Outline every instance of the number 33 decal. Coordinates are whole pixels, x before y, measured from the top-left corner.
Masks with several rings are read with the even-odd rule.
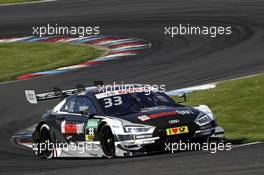
[[[106,108],[108,108],[114,105],[115,106],[121,105],[122,104],[122,100],[120,96],[116,96],[111,98],[106,98],[104,99],[105,107]]]

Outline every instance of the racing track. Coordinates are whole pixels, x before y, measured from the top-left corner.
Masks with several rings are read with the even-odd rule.
[[[121,0],[101,0],[95,1],[75,0],[73,1],[59,1],[40,4],[0,7],[0,35],[23,36],[31,35],[32,26],[41,24],[54,23],[73,25],[100,25],[102,34],[115,34],[142,38],[152,42],[152,48],[141,55],[106,64],[59,75],[0,85],[0,109],[1,113],[0,132],[0,174],[109,174],[189,174],[264,174],[264,144],[236,148],[229,152],[218,153],[214,155],[202,152],[186,152],[175,154],[162,154],[150,156],[110,160],[98,159],[39,160],[33,156],[31,152],[12,145],[9,140],[12,135],[20,129],[24,128],[38,121],[40,113],[51,107],[54,103],[42,103],[36,106],[27,104],[24,95],[24,89],[45,90],[54,86],[67,87],[74,86],[78,83],[87,83],[94,80],[134,82],[143,83],[167,83],[167,90],[252,74],[264,72],[264,2],[260,0],[201,0],[197,1],[185,0],[169,0],[165,1],[157,0],[148,1],[144,0],[125,1]],[[172,39],[164,36],[163,25],[176,25],[182,22],[196,24],[227,24],[234,27],[233,34],[228,37],[213,38],[205,37],[180,37]]]

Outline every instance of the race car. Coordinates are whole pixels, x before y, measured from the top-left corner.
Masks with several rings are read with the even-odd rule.
[[[165,93],[151,89],[149,85],[135,84],[122,85],[122,89],[118,86],[103,86],[103,82],[97,81],[95,85],[86,87],[78,84],[77,88],[65,90],[57,88],[50,92],[36,94],[34,90],[25,90],[27,100],[34,105],[40,101],[61,98],[61,101],[52,109],[43,114],[41,121],[37,124],[32,136],[32,147],[35,154],[40,158],[67,157],[104,157],[111,158],[116,157],[142,155],[157,151],[164,151],[164,147],[165,143],[183,141],[187,142],[196,141],[206,141],[210,138],[224,139],[224,130],[216,124],[212,111],[205,105],[200,105],[196,107],[186,106],[176,102]],[[183,96],[186,102],[186,96],[184,93]]]

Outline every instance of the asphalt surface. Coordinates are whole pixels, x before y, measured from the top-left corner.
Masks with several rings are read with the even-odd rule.
[[[229,152],[221,152],[214,154],[202,152],[185,152],[174,154],[163,154],[140,157],[108,160],[104,159],[79,159],[39,160],[33,156],[31,152],[17,147],[10,142],[10,137],[19,130],[27,127],[37,122],[41,113],[45,110],[51,108],[55,101],[35,105],[27,104],[24,95],[24,89],[34,89],[38,91],[46,90],[54,86],[71,87],[79,83],[88,84],[94,80],[103,80],[107,82],[113,82],[165,84],[168,90],[259,73],[264,72],[264,2],[260,0],[201,0],[197,1],[185,0],[169,0],[165,1],[155,0],[150,1],[144,0],[125,1],[121,0],[102,0],[98,1],[82,0],[66,1],[68,0],[40,4],[0,7],[0,36],[27,36],[32,34],[32,27],[42,25],[53,24],[82,26],[87,25],[100,25],[102,34],[113,34],[143,38],[152,42],[152,48],[143,54],[138,56],[60,75],[39,78],[0,85],[0,109],[1,113],[0,132],[0,174],[119,174],[238,174],[264,174],[264,144],[235,148]],[[198,37],[184,36],[172,38],[165,36],[163,27],[167,25],[176,25],[180,23],[207,25],[229,25],[233,27],[232,35],[213,38],[203,36]]]

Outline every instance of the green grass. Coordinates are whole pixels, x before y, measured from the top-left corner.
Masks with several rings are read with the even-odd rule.
[[[0,4],[6,4],[17,3],[26,2],[37,1],[39,0],[0,0]]]
[[[199,91],[188,94],[188,100],[186,104],[193,106],[200,104],[205,104],[209,106],[214,113],[218,123],[221,126],[225,129],[225,134],[227,139],[244,143],[254,141],[264,141],[264,75],[260,75],[252,77],[236,80],[231,80],[219,83],[215,89],[208,90],[204,91]]]
[[[71,65],[80,63],[86,61],[91,60],[100,56],[106,52],[101,48],[84,45],[84,46],[61,43],[25,43],[6,43],[0,44],[0,82],[6,81],[13,80],[18,76],[22,74],[30,73],[58,68],[59,67]]]

